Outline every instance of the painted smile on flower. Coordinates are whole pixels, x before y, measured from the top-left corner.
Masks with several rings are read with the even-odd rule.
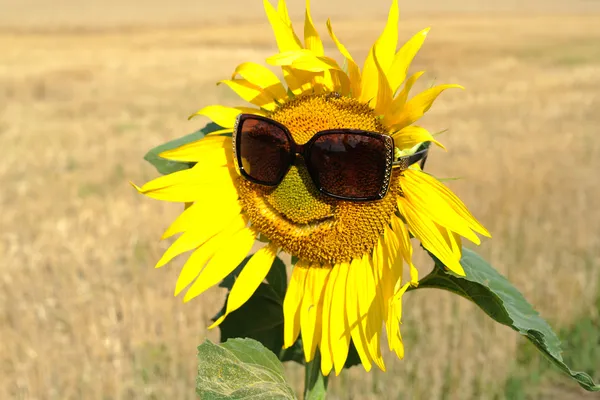
[[[352,341],[366,370],[375,365],[385,370],[381,350],[385,326],[388,347],[402,359],[404,351],[400,334],[401,296],[409,285],[418,285],[418,272],[412,262],[411,235],[455,273],[465,275],[460,263],[462,236],[479,245],[478,233],[489,236],[488,232],[469,212],[463,203],[438,180],[421,170],[419,163],[423,161],[430,143],[441,146],[425,128],[415,125],[442,92],[459,85],[438,85],[412,96],[410,90],[424,72],[417,72],[407,77],[409,67],[430,29],[423,29],[397,50],[398,4],[393,0],[385,30],[368,53],[362,71],[327,23],[328,33],[345,60],[343,69],[335,60],[325,55],[322,41],[313,24],[307,0],[303,44],[293,30],[284,0],[280,0],[277,9],[264,0],[267,16],[275,34],[279,53],[267,59],[267,63],[281,68],[285,84],[266,66],[249,62],[238,65],[230,79],[221,81],[251,105],[238,107],[208,106],[194,114],[208,117],[223,128],[198,141],[160,154],[165,159],[195,163],[194,167],[158,178],[137,189],[145,195],[163,200],[190,204],[165,232],[163,238],[181,234],[159,260],[157,268],[184,252],[192,251],[176,283],[176,295],[187,289],[184,301],[190,300],[225,278],[242,262],[258,239],[267,243],[245,264],[230,293],[225,313],[213,326],[219,325],[226,316],[245,304],[265,278],[278,252],[283,251],[297,257],[284,302],[284,347],[292,346],[301,332],[306,361],[313,360],[317,346],[321,354],[321,370],[325,374],[342,371]],[[410,269],[410,282],[402,282],[403,265]]]

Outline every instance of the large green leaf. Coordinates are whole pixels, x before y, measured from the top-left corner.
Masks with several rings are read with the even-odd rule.
[[[296,399],[292,389],[285,380],[283,366],[276,356],[258,342],[251,339],[232,339],[218,346],[207,340],[198,347],[198,374],[196,384],[196,392],[202,400],[242,399]]]
[[[585,389],[589,391],[600,391],[599,387],[587,373],[573,371],[566,365],[561,355],[562,351],[559,339],[547,322],[543,320],[517,289],[504,277],[473,251],[463,248],[463,255],[460,261],[467,275],[463,277],[455,274],[444,267],[440,260],[430,254],[435,261],[436,267],[430,274],[421,280],[417,289],[430,288],[441,288],[452,292],[472,301],[497,322],[508,326],[515,330],[528,339],[555,365],[575,380]]]
[[[215,131],[223,129],[222,127],[214,123],[209,123],[203,128],[195,132],[174,140],[168,142],[151,149],[143,158],[150,163],[163,175],[190,168],[193,166],[193,163],[172,161],[161,158],[159,154],[165,151],[176,148],[188,143],[202,139],[208,134]]]

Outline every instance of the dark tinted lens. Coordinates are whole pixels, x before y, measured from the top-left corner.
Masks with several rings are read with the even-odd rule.
[[[317,177],[321,188],[330,194],[351,199],[373,199],[378,197],[383,185],[386,168],[386,160],[387,152],[384,139],[367,135],[344,133],[329,133],[318,138],[312,146],[309,158],[310,168]]]
[[[272,123],[257,119],[249,119],[242,120],[241,133],[238,139],[238,143],[241,161],[241,165],[246,173],[251,177],[260,183],[269,184],[275,184],[279,183],[286,171],[290,163],[290,143],[284,130]]]

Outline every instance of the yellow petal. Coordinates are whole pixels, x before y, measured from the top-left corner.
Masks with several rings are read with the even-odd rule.
[[[402,269],[402,256],[399,252],[398,240],[395,233],[386,225],[384,235],[384,239],[380,240],[378,253],[383,251],[384,255],[383,258],[388,260],[386,266],[384,262],[378,286],[382,289],[383,305],[384,312],[383,316],[385,323],[387,334],[389,349],[394,351],[398,345],[397,341],[396,332],[399,332],[398,322],[395,318],[395,313],[393,299],[396,292],[396,286],[401,285]]]
[[[318,274],[313,287],[313,298],[318,298],[319,300],[316,310],[315,322],[314,337],[310,346],[309,352],[307,360],[310,361],[314,358],[315,352],[322,335],[322,324],[320,323],[322,320],[323,306],[325,290],[332,268],[329,266],[320,266],[320,271]],[[304,333],[303,335],[303,341],[304,339]]]
[[[407,187],[405,193],[405,198],[412,204],[416,211],[424,217],[461,235],[479,246],[481,240],[468,226],[465,221],[456,214],[449,205],[441,201],[439,197],[436,198],[431,190],[426,190],[416,191],[412,185],[410,189],[411,195],[408,194],[408,185],[403,185]]]
[[[213,210],[207,209],[194,208],[195,214],[186,216],[192,219],[190,222],[191,228],[185,232],[171,245],[156,264],[156,268],[162,267],[178,255],[196,248],[201,245],[214,235],[222,231],[236,218],[240,218],[241,207],[237,203],[231,204],[229,208],[223,212],[218,213]]]
[[[331,268],[327,268],[314,264],[308,268],[302,301],[300,320],[302,335],[302,341],[306,362],[312,361],[314,357],[318,341],[320,340],[322,332],[321,325],[324,296],[324,289],[328,280]]]
[[[300,40],[294,31],[285,0],[279,0],[278,2],[277,11],[282,21],[288,26],[292,33],[295,43],[296,43],[301,46],[301,44]]]
[[[321,72],[323,73],[320,73],[314,77],[312,83],[311,82],[312,90],[312,94],[318,95],[324,93],[325,89],[324,80],[324,75],[325,71]]]
[[[392,229],[396,236],[398,240],[398,250],[404,260],[409,266],[411,281],[412,286],[418,286],[418,271],[414,264],[412,260],[413,249],[408,230],[405,225],[400,219],[395,217],[391,219]]]
[[[278,47],[281,52],[301,49],[302,47],[289,22],[289,16],[287,16],[287,9],[285,6],[285,2],[280,2],[280,14],[275,10],[268,0],[263,0],[263,2],[267,16],[274,32]],[[282,14],[284,17],[282,20]]]
[[[436,226],[438,229],[454,255],[459,259],[461,258],[462,254],[462,241],[460,235],[440,225],[436,224]]]
[[[284,348],[289,348],[295,343],[300,331],[300,308],[304,294],[305,281],[308,271],[308,265],[301,260],[293,267],[292,274],[284,300],[283,304],[284,320]]]
[[[190,119],[198,115],[206,116],[218,125],[222,127],[231,129],[234,127],[237,116],[241,113],[261,114],[260,110],[243,107],[228,107],[220,105],[212,105],[203,108],[189,117]]]
[[[373,47],[375,50],[375,55],[383,71],[387,73],[392,64],[396,50],[398,41],[398,31],[399,13],[398,2],[397,0],[393,0],[388,16],[388,20],[383,32],[376,42]]]
[[[159,268],[165,265],[175,257],[196,248],[206,241],[211,236],[218,231],[220,227],[211,226],[205,231],[203,231],[199,234],[193,231],[184,232],[179,238],[172,243],[159,260],[155,266],[155,268]]]
[[[195,281],[186,293],[184,299],[184,303],[199,295],[212,286],[216,285],[237,267],[247,255],[251,249],[256,237],[255,232],[251,229],[247,228],[241,230],[236,233],[228,240],[222,244]]]
[[[415,122],[423,116],[430,108],[437,97],[444,91],[451,88],[457,88],[464,89],[462,86],[454,84],[448,84],[444,85],[438,85],[424,91],[416,95],[407,102],[400,113],[394,118],[392,128],[395,129],[401,129]]]
[[[170,150],[159,153],[159,157],[170,160],[185,162],[199,162],[205,160],[206,157],[226,157],[227,153],[231,153],[231,138],[224,136],[212,136],[191,142]],[[215,160],[217,166],[221,166],[227,163],[219,165],[223,158]],[[229,150],[225,153],[223,149]]]
[[[404,359],[404,348],[400,332],[400,326],[402,314],[402,305],[401,298],[409,286],[408,282],[398,290],[398,291],[390,301],[390,315],[389,315],[391,331],[388,330],[388,334],[390,338],[390,349],[394,351],[399,359]]]
[[[288,66],[283,66],[282,68],[283,74],[289,89],[294,95],[298,96],[305,93],[313,90],[312,82],[314,78],[318,73],[311,72],[298,70]]]
[[[372,273],[375,284],[376,295],[374,302],[374,308],[378,310],[378,315],[373,315],[372,323],[375,328],[376,343],[379,353],[378,353],[381,358],[381,349],[382,323],[385,323],[387,319],[389,308],[389,300],[393,295],[393,289],[389,262],[392,260],[386,259],[383,245],[382,244],[377,252],[374,251],[374,257],[371,262]],[[376,253],[384,253],[383,257]],[[382,238],[380,235],[380,241]]]
[[[360,101],[365,102],[369,102],[377,97],[378,92],[379,73],[375,60],[376,57],[380,67],[384,74],[388,71],[393,61],[396,49],[398,38],[398,25],[399,13],[397,0],[394,0],[390,9],[386,26],[382,34],[376,41],[368,55],[363,68],[362,81],[362,87]]]
[[[334,91],[334,85],[333,78],[331,72],[333,70],[325,70],[324,69],[322,79],[319,75],[319,79],[321,79],[321,83],[323,88],[323,92],[330,92]]]
[[[371,370],[372,366],[372,358],[368,349],[367,340],[364,333],[362,321],[359,317],[359,294],[363,289],[362,282],[362,278],[359,273],[360,268],[362,263],[362,259],[353,259],[348,274],[348,281],[346,308],[346,314],[348,318],[348,325],[351,332],[351,337],[363,366],[367,372]]]
[[[380,344],[381,334],[381,329],[383,321],[382,314],[382,306],[380,303],[380,298],[377,294],[377,289],[374,275],[375,275],[373,263],[368,255],[363,258],[363,266],[361,269],[363,276],[363,287],[364,296],[359,295],[359,310],[361,316],[366,316],[365,322],[364,329],[365,335],[368,342],[368,347],[374,362],[382,371],[385,371],[385,365],[382,357]]]
[[[416,34],[407,42],[403,46],[396,54],[394,58],[388,74],[389,80],[392,89],[395,93],[406,78],[409,67],[417,53],[420,49],[425,40],[430,28],[424,29]]]
[[[384,123],[388,126],[393,126],[397,120],[401,117],[401,113],[406,103],[409,94],[414,84],[424,73],[424,71],[420,71],[413,74],[406,82],[402,90],[392,101],[389,114],[384,117]]]
[[[245,79],[234,79],[232,80],[223,80],[219,82],[225,84],[230,88],[244,100],[266,110],[272,111],[276,108],[275,98],[267,92],[262,89],[258,86],[255,86]]]
[[[281,19],[286,25],[290,27],[292,26],[291,19],[290,19],[287,7],[285,0],[279,0],[277,8],[277,12]]]
[[[316,58],[314,54],[310,51],[305,49],[298,50],[281,52],[267,58],[266,61],[268,64],[276,66],[290,66],[297,60],[301,58]]]
[[[392,91],[385,73],[377,58],[377,52],[375,51],[373,60],[377,68],[378,76],[378,87],[376,101],[374,105],[376,115],[385,115],[389,114],[390,109],[392,101]]]
[[[206,137],[209,138],[213,137],[217,137],[224,134],[230,134],[234,131],[233,130],[232,128],[225,128],[225,129],[214,131],[211,132],[206,134]],[[264,115],[260,112],[252,112],[252,114]],[[255,111],[255,109],[251,109],[251,110]]]
[[[304,32],[305,48],[310,50],[319,56],[324,55],[324,51],[322,42],[316,29],[313,23],[312,18],[310,14],[310,0],[306,0],[305,22],[304,27]]]
[[[201,198],[196,201],[182,212],[163,234],[161,239],[165,239],[175,234],[189,230],[202,223],[209,225],[217,222],[216,220],[222,221],[226,220],[229,215],[235,215],[241,213],[241,208],[237,200],[238,196],[236,188],[232,185],[231,187],[226,189]]]
[[[402,197],[398,198],[398,206],[401,214],[406,218],[410,230],[416,238],[420,240],[424,247],[437,257],[444,265],[459,275],[465,276],[464,270],[448,245],[433,222],[428,218],[424,216],[418,211],[414,207],[411,203]]]
[[[378,87],[379,75],[377,67],[374,61],[374,51],[375,50],[371,49],[368,54],[365,63],[363,67],[361,78],[361,90],[359,100],[361,102],[366,103],[372,106],[372,102],[376,99],[377,95]]]
[[[291,66],[295,69],[304,71],[315,72],[321,72],[332,69],[341,70],[336,61],[329,57],[323,56],[317,56],[312,52],[308,50],[298,50],[300,51],[285,52],[274,55],[266,59],[267,63],[276,66]]]
[[[329,18],[327,21],[327,25],[330,37],[333,40],[341,54],[345,57],[348,69],[348,75],[350,87],[349,90],[354,98],[359,98],[361,93],[361,76],[359,68],[346,48],[338,39],[335,35],[332,28]]]
[[[318,299],[313,299],[313,287],[316,279],[316,275],[319,269],[311,265],[307,269],[300,308],[300,326],[303,340],[302,342],[305,358],[308,361],[312,345],[315,341],[314,334],[316,321],[315,316],[316,307],[318,303]],[[305,343],[304,336],[307,336],[309,343]]]
[[[287,99],[287,93],[285,88],[277,76],[273,72],[263,65],[251,62],[245,62],[237,67],[232,76],[232,79],[239,75],[250,83],[250,84],[260,88],[264,91],[269,94],[270,97],[280,103]]]
[[[394,145],[401,150],[409,149],[420,143],[427,142],[432,142],[434,143],[443,149],[446,150],[446,149],[439,141],[435,140],[431,134],[425,129],[418,126],[413,125],[405,127],[399,131],[392,134],[392,138],[394,139]]]
[[[333,353],[332,344],[330,340],[331,318],[333,317],[332,312],[332,307],[333,292],[335,287],[335,283],[338,277],[340,270],[339,266],[334,266],[331,271],[326,285],[323,303],[322,320],[322,327],[320,347],[321,355],[321,371],[323,375],[328,376],[333,366]]]
[[[206,263],[224,243],[230,239],[233,235],[246,227],[247,219],[241,216],[231,221],[229,225],[225,230],[214,236],[192,253],[184,265],[176,283],[175,296],[179,295],[186,287],[196,279],[203,269]]]
[[[278,249],[276,245],[271,243],[259,250],[250,258],[248,262],[243,268],[236,280],[228,296],[226,309],[225,313],[207,329],[211,329],[217,326],[232,312],[238,309],[249,300],[266,277],[272,265],[277,253]]]
[[[325,72],[326,74],[329,73],[331,78],[331,90],[340,94],[343,96],[347,96],[351,94],[351,84],[347,74],[341,70],[330,70]]]
[[[419,71],[411,75],[405,83],[403,88],[398,94],[394,100],[392,112],[400,112],[403,108],[406,103],[409,94],[412,88],[416,82],[426,71]]]
[[[468,226],[475,231],[487,237],[491,237],[489,231],[484,227],[477,220],[468,210],[464,203],[448,188],[435,178],[425,173],[413,173],[412,178],[423,184],[425,184],[432,188],[447,204],[449,204],[456,213],[467,222]]]
[[[384,299],[389,299],[394,292],[397,281],[401,279],[403,266],[403,254],[400,253],[400,246],[397,235],[395,233],[389,226],[384,226],[384,233],[380,238],[378,246],[379,262],[381,263],[380,274],[381,285],[383,289]],[[384,308],[387,306],[384,303]]]
[[[193,168],[172,173],[155,179],[147,183],[141,187],[134,186],[138,192],[155,199],[174,202],[194,202],[206,195],[207,192],[217,192],[221,190],[226,190],[234,185],[233,180],[232,171],[227,167],[216,167],[208,170],[206,169]]]
[[[206,168],[208,171],[214,167],[223,167],[227,166],[231,168],[234,166],[231,139],[226,137],[230,141],[220,149],[208,149],[204,148],[199,150],[195,142],[190,143],[179,148],[162,153],[159,156],[166,159],[182,162],[195,162],[198,168]]]
[[[297,59],[292,63],[292,67],[296,69],[305,71],[314,72],[322,72],[330,70],[341,70],[341,69],[335,60],[325,56],[321,57],[307,56],[309,57],[301,57]]]
[[[391,261],[389,252],[386,243],[389,229],[386,225],[384,228],[384,233],[379,237],[378,241],[373,250],[372,262],[374,267],[377,295],[380,296],[380,300],[382,307],[382,316],[385,322],[387,320],[389,299],[393,296],[393,283],[390,278],[390,263]]]
[[[351,337],[346,314],[346,294],[348,273],[350,265],[347,261],[336,266],[339,270],[339,274],[336,280],[332,296],[330,315],[329,321],[330,325],[330,342],[334,367],[337,376],[342,371],[348,355],[350,341]]]
[[[429,179],[423,178],[423,175],[430,176],[420,171],[408,170],[403,173],[401,183],[406,199],[412,203],[417,210],[439,224],[463,236],[479,246],[481,240],[471,229],[467,220],[466,220],[459,215],[439,192],[435,186],[428,184]]]
[[[346,47],[339,41],[337,37],[334,33],[332,28],[331,21],[329,18],[327,21],[327,26],[329,34],[332,40],[333,40],[341,54],[347,59],[353,61],[353,59]]]

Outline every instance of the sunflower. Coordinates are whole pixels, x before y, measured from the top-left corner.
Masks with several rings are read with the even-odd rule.
[[[487,231],[448,188],[415,164],[403,170],[394,169],[389,177],[389,189],[381,199],[372,201],[349,201],[325,195],[315,188],[303,163],[294,163],[278,186],[265,186],[244,178],[232,150],[232,134],[240,114],[265,117],[286,127],[296,143],[306,144],[317,132],[334,129],[359,129],[392,137],[396,157],[413,153],[432,142],[441,146],[425,128],[415,125],[442,92],[460,85],[437,85],[409,98],[411,88],[424,72],[418,72],[407,77],[408,67],[426,38],[429,28],[420,31],[397,51],[398,1],[393,1],[384,31],[370,50],[361,70],[346,48],[335,35],[328,19],[327,24],[329,35],[345,60],[343,68],[332,58],[325,55],[323,44],[311,18],[309,0],[306,4],[303,45],[293,29],[284,0],[280,0],[277,9],[263,0],[267,16],[274,32],[279,52],[266,60],[269,65],[280,67],[286,85],[266,66],[249,62],[238,65],[230,79],[220,81],[253,106],[232,107],[210,105],[193,114],[207,117],[223,128],[200,140],[160,154],[164,159],[195,163],[192,168],[160,177],[136,189],[150,198],[187,204],[186,208],[165,232],[162,239],[180,234],[156,264],[162,267],[177,255],[192,251],[176,283],[175,296],[186,289],[184,302],[194,298],[226,277],[246,258],[257,241],[265,245],[254,253],[241,271],[229,294],[225,314],[211,326],[216,326],[246,302],[265,278],[280,251],[297,257],[284,301],[284,347],[292,346],[301,332],[305,359],[311,362],[318,346],[321,356],[321,370],[324,375],[342,370],[352,341],[367,372],[374,365],[385,371],[381,350],[385,326],[388,348],[402,358],[404,350],[399,328],[401,316],[401,297],[409,285],[418,285],[418,273],[412,261],[411,235],[455,273],[465,275],[460,263],[462,236],[479,245],[478,233],[489,236]],[[410,271],[410,282],[401,282],[404,263]]]

